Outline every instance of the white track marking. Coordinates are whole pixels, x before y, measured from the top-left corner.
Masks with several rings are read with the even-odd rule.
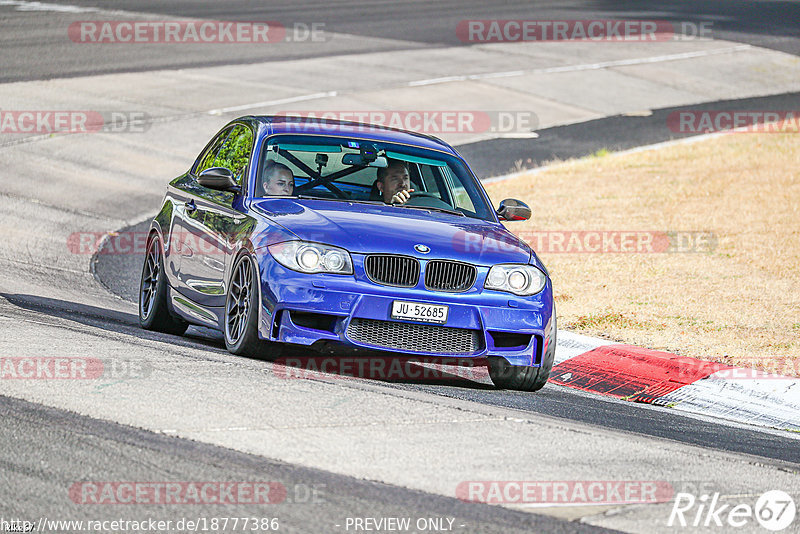
[[[337,96],[339,93],[336,91],[330,91],[326,92],[321,92],[275,100],[222,108],[207,111],[207,114],[214,115],[220,115],[224,113],[243,111],[248,109],[265,107],[312,100]]]
[[[743,51],[753,48],[749,45],[737,45],[737,46],[701,51],[610,61],[586,64],[571,65],[524,70],[506,71],[443,77],[406,82],[400,87],[416,87],[455,82],[484,80],[514,77],[533,74],[541,74],[598,70],[616,67],[674,61]],[[331,91],[310,94],[279,100],[260,102],[218,109],[208,110],[208,114],[217,115],[229,112],[236,112],[244,110],[325,98],[350,93],[344,92]]]
[[[443,77],[413,81],[406,84],[411,87],[423,86],[462,81],[471,81],[497,78],[514,77],[533,74],[543,74],[584,71],[591,70],[599,70],[616,67],[655,63],[680,60],[731,53],[748,50],[753,47],[747,44],[717,49],[638,58],[615,60],[594,63],[511,71]]]
[[[68,13],[79,13],[100,12],[101,10],[97,8],[86,7],[30,1],[16,0],[0,0],[0,6],[15,6],[17,11],[55,12]]]
[[[557,346],[553,365],[557,365],[567,360],[595,349],[601,346],[614,344],[614,342],[558,329]]]
[[[763,373],[763,378],[759,379],[757,374],[749,370],[741,370],[742,376],[756,375],[752,378],[735,378],[736,373],[732,371],[722,371],[682,387],[656,400],[653,404],[670,406],[676,410],[755,425],[795,431],[800,431],[800,379],[791,377],[779,377]]]
[[[20,0],[0,0],[0,6],[9,6],[16,7],[15,11],[26,12],[48,12],[71,13],[94,13],[113,16],[144,17],[153,17],[154,13],[146,13],[115,9],[109,9],[61,4],[56,4],[43,2]],[[170,17],[171,20],[190,20],[180,17]]]

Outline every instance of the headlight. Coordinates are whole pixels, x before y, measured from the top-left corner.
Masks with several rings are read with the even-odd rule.
[[[511,265],[496,265],[491,268],[487,276],[484,286],[487,289],[509,292],[521,296],[529,296],[540,292],[544,287],[546,283],[546,275],[540,270],[534,266],[521,264],[519,265],[509,264]]]
[[[352,262],[349,254],[346,250],[328,245],[299,241],[289,241],[272,245],[268,248],[273,257],[283,266],[296,271],[307,273],[353,274]]]

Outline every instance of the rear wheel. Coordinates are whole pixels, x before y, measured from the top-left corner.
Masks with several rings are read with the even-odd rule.
[[[553,364],[556,347],[557,335],[555,309],[553,307],[553,316],[552,335],[540,367],[520,366],[511,365],[504,357],[489,357],[489,371],[490,377],[495,386],[501,389],[505,389],[532,392],[540,390],[547,383]]]
[[[250,255],[245,253],[238,258],[234,265],[226,301],[224,323],[224,335],[226,347],[231,353],[239,355],[257,356],[269,359],[277,358],[280,354],[280,345],[261,340],[258,335],[258,308],[260,304],[258,296],[258,287],[259,279],[258,272]]]
[[[139,321],[142,328],[149,330],[176,335],[181,335],[188,329],[188,324],[173,316],[169,310],[167,300],[167,284],[164,270],[163,251],[160,238],[154,233],[149,237],[142,273],[139,296]]]

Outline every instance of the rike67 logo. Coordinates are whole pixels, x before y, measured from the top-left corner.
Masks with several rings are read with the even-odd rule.
[[[671,527],[694,527],[717,528],[722,531],[754,525],[754,521],[767,530],[775,532],[786,530],[793,522],[796,514],[796,506],[792,497],[782,490],[771,490],[762,494],[753,505],[741,502],[724,502],[719,491],[712,494],[705,493],[697,497],[691,493],[680,492],[676,494],[672,510],[666,525]]]

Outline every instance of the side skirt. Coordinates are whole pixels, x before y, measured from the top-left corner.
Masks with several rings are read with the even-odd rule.
[[[209,307],[205,307],[195,302],[181,294],[169,285],[169,297],[171,305],[175,313],[189,323],[221,330],[221,327],[224,315],[224,308]]]

